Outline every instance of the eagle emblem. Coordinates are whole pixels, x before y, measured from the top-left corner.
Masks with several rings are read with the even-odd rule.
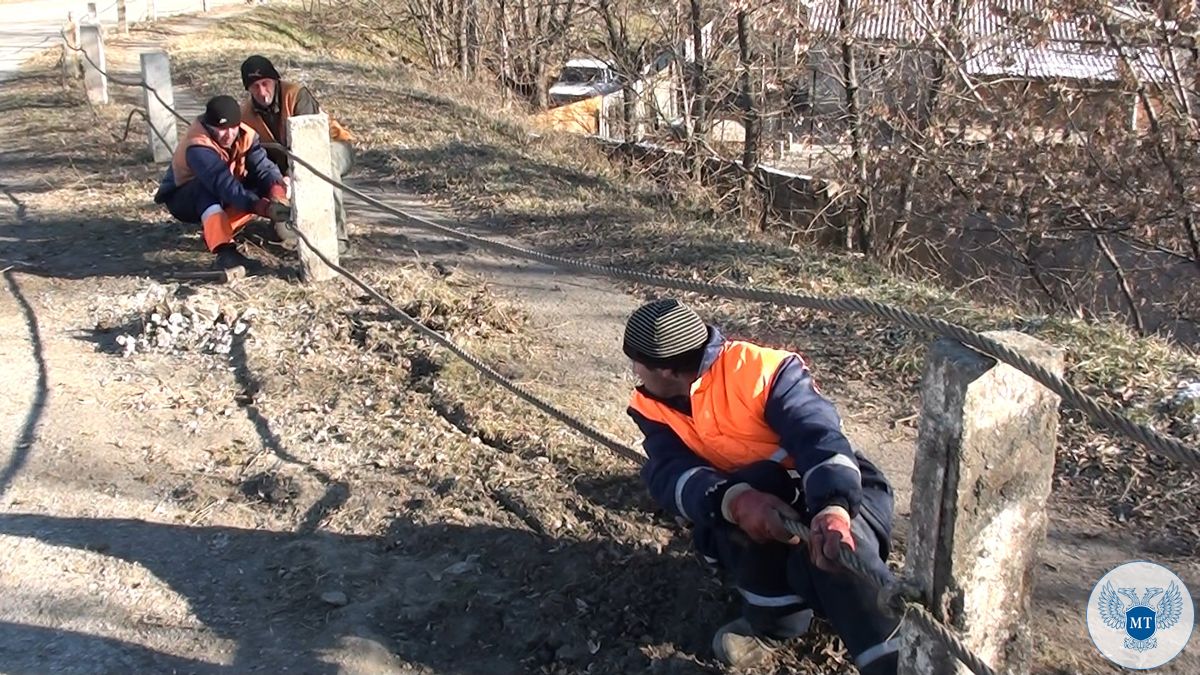
[[[1158,647],[1156,632],[1169,630],[1181,621],[1184,603],[1178,585],[1172,581],[1165,591],[1157,587],[1147,587],[1139,599],[1136,588],[1114,588],[1109,580],[1101,590],[1099,600],[1099,614],[1105,625],[1111,629],[1125,631],[1124,648],[1142,652]],[[1154,607],[1150,603],[1162,595]]]

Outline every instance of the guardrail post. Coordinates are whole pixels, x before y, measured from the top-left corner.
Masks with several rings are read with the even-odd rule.
[[[178,141],[178,135],[175,116],[170,109],[174,107],[173,89],[168,55],[162,51],[142,53],[140,57],[141,76],[148,88],[143,88],[143,99],[147,117],[149,146],[154,162],[163,163],[171,160]]]
[[[67,19],[63,32],[64,40],[62,47],[62,59],[63,75],[66,80],[77,79],[82,76],[81,61],[80,55],[76,50],[79,46],[80,41],[79,30],[79,23],[75,18],[73,12],[68,12]]]
[[[331,185],[297,162],[292,161],[291,167],[293,219],[295,225],[321,253],[333,263],[338,264],[337,234],[336,230],[334,190]],[[332,175],[329,119],[327,113],[289,117],[287,124],[290,150],[326,176]],[[298,247],[304,278],[308,281],[323,281],[336,277],[336,272],[322,262],[318,256],[301,242]]]
[[[602,95],[600,99],[600,104],[597,111],[597,135],[603,139],[607,139],[611,138],[609,111],[609,100],[607,95]]]
[[[84,80],[88,101],[93,104],[103,105],[109,102],[107,78],[100,71],[106,69],[102,30],[101,26],[97,23],[85,23],[80,26],[80,37],[81,47],[87,56],[84,60]]]
[[[958,632],[972,651],[998,671],[1011,674],[1028,673],[1032,664],[1030,605],[1037,549],[1046,536],[1046,509],[1054,464],[1059,397],[1017,370],[945,338],[934,343],[929,351],[922,387],[922,409],[913,478],[912,521],[904,573],[928,593],[926,598],[938,619]],[[969,672],[942,648],[941,644],[906,621],[902,630],[901,675],[963,673]],[[986,333],[1056,373],[1063,373],[1063,350],[1018,332]]]

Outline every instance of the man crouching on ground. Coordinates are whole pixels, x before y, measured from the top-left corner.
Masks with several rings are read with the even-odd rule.
[[[883,578],[892,578],[885,562],[890,545],[893,491],[881,471],[851,447],[834,406],[819,393],[800,355],[725,338],[682,303],[670,298],[645,304],[632,314],[625,328],[623,348],[642,384],[634,391],[628,412],[645,436],[644,447],[648,458],[641,475],[659,506],[693,523],[694,544],[706,561],[728,573],[744,601],[742,617],[720,628],[712,641],[715,654],[729,665],[746,666],[759,661],[780,642],[805,633],[814,612],[828,620],[849,650],[863,675],[895,675],[897,668],[897,621],[881,613],[874,592],[835,562],[842,542]],[[811,527],[812,547],[806,548],[784,528],[783,517],[799,521]]]
[[[242,83],[249,94],[242,105],[242,120],[257,132],[263,141],[287,146],[289,142],[287,132],[289,117],[321,113],[321,107],[308,88],[298,83],[284,80],[269,59],[258,54],[246,59],[241,66]],[[340,183],[354,165],[353,136],[348,129],[330,116],[329,121],[331,145],[331,178]],[[345,255],[350,251],[343,191],[335,187],[334,191],[336,223],[339,255]],[[281,150],[268,148],[267,153],[286,176],[289,170],[289,157]]]
[[[282,176],[259,143],[255,132],[241,123],[241,113],[239,103],[230,96],[217,96],[207,102],[205,112],[191,124],[175,151],[171,162],[154,198],[155,203],[165,204],[171,215],[182,222],[202,225],[204,241],[209,251],[216,255],[215,267],[226,269],[241,266],[249,270],[258,268],[258,263],[240,253],[234,242],[234,234],[256,216],[282,221],[290,218],[290,208],[285,201],[286,191]]]

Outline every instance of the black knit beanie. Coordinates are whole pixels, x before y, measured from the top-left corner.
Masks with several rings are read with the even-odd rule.
[[[212,98],[208,102],[202,119],[208,125],[215,128],[227,128],[237,126],[241,121],[241,109],[239,103],[232,97],[225,95],[221,95]]]
[[[644,305],[633,312],[626,324],[623,343],[623,352],[632,360],[652,366],[668,366],[679,357],[703,348],[708,340],[708,329],[704,321],[691,309],[674,299],[661,299]]]
[[[253,55],[245,60],[241,66],[241,74],[244,88],[248,90],[251,85],[261,79],[269,79],[280,80],[280,75],[269,59],[260,55]]]

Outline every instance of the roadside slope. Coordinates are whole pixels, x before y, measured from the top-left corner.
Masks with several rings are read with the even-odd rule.
[[[186,355],[147,356],[170,391],[211,393],[213,400],[172,399],[167,413],[108,410],[100,433],[128,432],[133,439],[112,448],[79,443],[81,410],[66,407],[50,426],[81,453],[50,460],[39,440],[21,474],[23,495],[6,498],[0,533],[23,550],[20,560],[89,550],[97,566],[115,557],[145,569],[144,585],[164,581],[195,614],[173,628],[227,641],[207,652],[175,641],[112,634],[193,666],[250,669],[278,662],[304,669],[346,668],[359,638],[388,669],[440,672],[577,672],[590,662],[620,671],[705,672],[708,631],[719,623],[729,599],[687,555],[685,541],[666,522],[646,516],[650,506],[630,468],[480,382],[464,365],[431,351],[381,319],[365,299],[292,287],[283,280],[267,279],[222,294],[271,318],[256,325],[239,361],[209,363]],[[530,139],[518,118],[477,109],[410,72],[324,46],[322,36],[291,26],[286,41],[258,14],[173,43],[177,79],[195,85],[200,96],[236,90],[236,62],[271,34],[280,68],[303,75],[330,109],[364,137],[363,167],[353,179],[451,223],[460,218],[402,190],[401,186],[456,198],[475,230],[533,243],[540,248],[668,270],[671,263],[698,269],[703,276],[758,283],[757,267],[780,256],[768,241],[719,233],[701,220],[705,202],[632,178],[571,138]],[[625,314],[646,295],[480,254],[358,208],[353,226],[361,251],[351,263],[428,324],[448,331],[514,377],[626,440],[635,440],[622,411],[631,381],[616,339]],[[54,117],[61,154],[43,159],[31,150],[4,154],[24,215],[6,211],[4,256],[26,264],[21,287],[60,351],[62,337],[86,330],[97,304],[136,293],[172,266],[203,263],[196,232],[170,224],[145,201],[158,171],[133,159],[135,145],[105,137],[122,123],[122,108],[89,117]],[[846,413],[852,438],[885,461],[897,485],[909,486],[915,377],[925,339],[878,323],[694,299],[736,333],[798,347],[810,357],[826,389]],[[1146,550],[1090,506],[1058,496],[1040,586],[1041,672],[1107,672],[1083,641],[1081,599],[1102,570]],[[106,489],[118,498],[108,510],[74,511],[41,491],[84,458],[105,458],[119,477],[145,463],[153,480],[146,502],[173,494],[197,451],[211,457],[217,480],[186,508],[159,514],[121,501],[143,489],[86,476],[75,490],[89,506]],[[112,624],[102,630],[22,605],[3,622],[102,637],[141,612],[107,600],[91,610]],[[853,260],[816,256],[793,260],[779,273],[828,292],[864,283]],[[137,455],[147,438],[228,408],[230,420],[205,426],[175,454]],[[53,377],[112,378],[112,358],[68,350],[51,357]],[[799,653],[816,672],[843,672],[836,645],[807,641]],[[33,353],[16,298],[5,307],[10,354]],[[214,573],[227,579],[210,591],[189,562],[216,553]],[[6,129],[4,137],[44,147],[45,130],[33,125]],[[1170,562],[1194,585],[1197,572],[1168,546],[1149,555]],[[131,529],[108,520],[182,521],[185,527]],[[927,289],[885,284],[886,292],[928,302]],[[171,415],[144,431],[128,420]],[[263,631],[244,629],[257,614],[272,617]],[[18,423],[35,389],[5,417]],[[51,100],[47,89],[20,99],[23,105]],[[467,650],[480,644],[493,656],[485,665]],[[145,396],[153,382],[134,380],[131,395]],[[1172,666],[1194,671],[1194,650]],[[5,573],[28,584],[32,567]],[[36,633],[24,627],[0,650]],[[98,337],[101,353],[112,349],[112,333]],[[32,599],[46,590],[29,584],[21,592]],[[81,638],[83,655],[99,647]],[[36,357],[21,367],[35,375]]]

